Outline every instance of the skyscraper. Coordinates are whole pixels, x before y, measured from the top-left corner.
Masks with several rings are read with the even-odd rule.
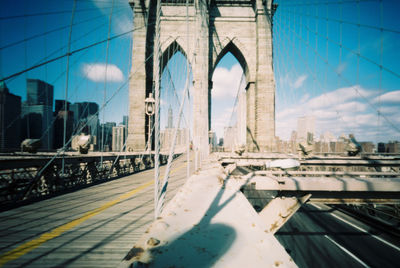
[[[168,110],[168,121],[167,128],[173,128],[173,112],[171,106],[170,106]]]
[[[33,139],[40,139],[42,144],[41,149],[48,150],[52,149],[53,143],[53,90],[54,92],[53,86],[43,81],[36,79],[27,79],[27,101],[22,104],[22,112],[21,133],[22,139],[30,138]]]
[[[0,82],[0,151],[15,150],[19,149],[20,141],[20,127],[21,105],[21,97],[11,94],[8,89],[4,82]]]
[[[53,107],[53,93],[54,91],[53,86],[45,82],[38,79],[27,79],[27,104],[30,105],[44,105]]]
[[[126,126],[126,129],[128,127],[128,123],[129,117],[124,115],[123,118],[122,125]]]
[[[122,125],[118,126],[112,127],[112,150],[118,152],[123,151],[126,138],[126,126]]]
[[[298,140],[307,140],[311,138],[311,141],[315,135],[315,117],[313,116],[304,116],[298,118],[297,126],[297,130],[298,136],[297,135]]]
[[[78,122],[83,119],[84,120],[91,115],[96,115],[99,110],[99,106],[97,103],[93,102],[78,102],[70,105],[70,109],[74,114],[74,121],[77,122]]]
[[[92,135],[92,140],[95,147],[101,144],[98,142],[100,137],[99,132],[99,116],[98,118],[99,105],[94,102],[78,102],[70,105],[70,109],[73,113],[74,119],[74,129],[79,132],[78,134],[83,133]]]

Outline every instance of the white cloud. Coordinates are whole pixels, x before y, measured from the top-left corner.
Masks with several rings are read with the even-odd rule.
[[[335,106],[352,100],[367,98],[374,95],[378,92],[364,89],[358,85],[354,85],[356,86],[342,88],[326,93],[312,99],[308,102],[309,108],[315,109],[318,108]]]
[[[232,112],[232,108],[226,108],[222,113],[218,115],[218,117],[213,118],[213,129],[216,133],[219,138],[223,137],[224,132],[224,128],[227,127],[229,122],[231,118]]]
[[[245,78],[242,79],[243,72],[241,67],[238,63],[229,70],[225,68],[219,67],[215,69],[213,76],[213,80],[212,99],[222,99],[228,97],[236,97],[237,92],[238,90],[239,84],[242,80],[242,87],[245,82]]]
[[[114,8],[114,13],[112,17],[112,23],[113,29],[117,34],[129,31],[133,29],[133,18],[128,16],[129,15],[125,14],[118,13],[118,15],[115,15],[115,12],[116,8],[123,6],[121,5],[126,5],[126,8],[129,9],[128,2],[129,1],[123,0],[119,1],[115,1]],[[108,17],[110,13],[112,1],[102,1],[92,0],[92,2],[104,15]],[[127,34],[129,35],[123,35],[126,37],[131,37],[131,35]]]
[[[400,135],[392,125],[400,129],[400,105],[392,105],[398,102],[400,95],[400,91],[394,91],[381,95],[380,117],[374,108],[366,102],[365,98],[370,100],[372,103],[376,101],[378,92],[375,90],[369,90],[356,85],[352,87],[340,88],[335,90],[315,97],[310,99],[308,96],[302,98],[307,100],[295,106],[286,107],[281,110],[277,110],[276,117],[276,121],[277,135],[284,139],[289,139],[291,132],[297,128],[297,119],[302,116],[309,115],[314,115],[316,118],[316,124],[317,138],[321,132],[329,131],[338,136],[342,133],[354,133],[359,140],[364,141],[368,140],[374,141],[379,137],[386,139],[399,139]],[[377,131],[381,132],[380,136]]]
[[[342,74],[342,72],[346,69],[347,65],[348,64],[344,62],[344,63],[339,64],[336,68],[335,70],[337,72],[335,73]]]
[[[305,103],[308,99],[309,101],[310,95],[308,93],[305,93],[301,99],[300,98],[300,103]]]
[[[377,97],[372,101],[375,103],[385,103],[390,104],[388,103],[395,104],[400,104],[400,90],[396,90],[398,91],[393,91],[389,92]]]
[[[133,28],[133,20],[125,15],[121,15],[123,16],[118,16],[118,18],[116,18],[115,25],[116,31],[119,33],[124,33],[132,30]],[[126,35],[129,36],[129,35],[130,34]]]
[[[354,101],[350,101],[350,102],[338,104],[336,107],[337,111],[344,112],[362,112],[366,110],[368,105],[364,103]]]
[[[305,81],[308,77],[307,75],[303,75],[299,76],[293,84],[293,86],[295,89],[299,88],[303,85]]]
[[[95,82],[104,82],[105,77],[106,73],[106,69],[107,69],[107,81],[110,82],[121,82],[125,79],[124,78],[122,71],[115,65],[114,64],[110,64],[106,67],[106,64],[102,63],[92,63],[88,64],[83,64],[82,71],[84,76],[89,79]]]

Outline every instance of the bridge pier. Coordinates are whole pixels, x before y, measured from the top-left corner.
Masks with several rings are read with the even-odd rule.
[[[193,75],[193,145],[203,159],[209,155],[208,136],[210,128],[212,74],[223,56],[230,52],[237,58],[244,72],[248,83],[247,92],[247,102],[246,149],[250,152],[271,152],[275,134],[275,85],[272,64],[272,0],[264,1],[209,1],[195,0],[189,2],[189,14],[186,18],[186,6],[180,1],[161,1],[162,12],[159,32],[162,54],[161,72],[175,52],[180,51],[187,57],[190,62]],[[130,111],[128,133],[127,148],[132,151],[142,151],[145,147],[147,139],[148,119],[145,115],[144,100],[153,89],[154,64],[158,64],[156,60],[152,57],[155,45],[154,40],[156,32],[154,24],[156,17],[154,2],[150,1],[130,0],[134,15],[135,31],[133,35],[132,64],[132,75],[130,83]]]
[[[133,33],[131,77],[129,81],[129,100],[130,104],[129,109],[128,138],[127,136],[127,151],[132,151],[139,152],[144,150],[147,140],[146,125],[147,121],[145,113],[145,104],[146,92],[151,91],[151,84],[149,89],[147,83],[146,60],[146,53],[148,44],[146,36],[148,31],[147,22],[147,9],[145,9],[138,4],[134,5],[134,2],[130,2],[134,15],[134,25],[136,30]]]

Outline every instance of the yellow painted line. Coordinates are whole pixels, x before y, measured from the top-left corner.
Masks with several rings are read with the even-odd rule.
[[[154,183],[154,181],[150,181],[120,196],[114,200],[110,201],[98,208],[93,210],[86,213],[81,217],[74,220],[66,224],[56,228],[49,232],[45,233],[39,237],[28,242],[0,256],[0,266],[1,266],[10,261],[14,260],[31,251],[46,242],[61,235],[63,233],[73,228],[96,215],[100,213],[110,207],[132,196],[142,190],[148,187]]]
[[[140,186],[126,193],[121,195],[114,200],[110,201],[98,208],[93,210],[86,213],[81,217],[74,220],[66,224],[56,228],[49,232],[45,233],[39,237],[21,245],[18,247],[0,256],[0,267],[6,263],[16,259],[24,255],[33,250],[42,244],[46,242],[59,236],[65,232],[73,228],[96,215],[109,208],[141,191],[154,184],[154,180],[151,180]],[[185,162],[184,164],[172,170],[171,174],[183,168],[186,164]]]

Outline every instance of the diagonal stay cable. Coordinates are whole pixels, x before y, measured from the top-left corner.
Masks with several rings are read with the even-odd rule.
[[[366,56],[362,54],[357,51],[354,51],[350,48],[344,45],[333,40],[327,36],[323,36],[319,33],[312,30],[306,25],[303,26],[310,32],[320,37],[324,38],[330,42],[330,43],[335,44],[335,45],[345,49],[351,53],[369,62],[391,74],[397,77],[398,78],[400,78],[400,73],[398,73],[392,70],[391,69],[380,64]]]
[[[34,178],[30,181],[27,188],[23,194],[22,197],[23,200],[27,199],[27,197],[32,190],[37,181],[39,180],[43,173],[60,154],[64,152],[66,148],[72,141],[72,136],[65,144],[63,148],[56,153],[37,173]],[[95,116],[99,114],[108,104],[128,83],[131,78],[147,61],[153,57],[153,53],[151,53],[144,61],[135,71],[130,73],[130,74],[124,83],[120,86],[117,89],[109,98],[99,109],[94,115]],[[81,126],[79,128],[77,131],[79,133],[83,130],[94,117],[91,118],[91,119]]]
[[[106,42],[110,41],[128,34],[145,27],[146,26],[142,26],[142,27],[135,28],[126,32],[116,35],[111,37],[91,44],[64,54],[41,63],[35,65],[23,70],[13,74],[1,79],[0,82],[2,82],[14,77],[18,76],[29,71],[37,68],[50,63],[61,59],[65,57],[70,56],[81,51],[91,48]]]
[[[0,50],[6,49],[7,48],[12,47],[25,42],[28,41],[44,36],[60,31],[67,29],[71,26],[70,25],[66,25],[48,31],[36,34],[33,35],[20,40],[9,43],[4,45],[0,47]],[[102,15],[94,17],[72,24],[74,26],[86,23],[87,22],[95,21],[96,20],[105,17]],[[120,10],[115,13],[123,11],[123,9]]]
[[[341,19],[340,20],[338,19],[326,17],[324,17],[316,15],[307,14],[299,12],[294,12],[286,11],[284,12],[289,13],[295,15],[299,15],[304,17],[308,17],[324,21],[330,21],[334,22],[347,24],[355,26],[357,26],[365,28],[373,29],[381,31],[390,32],[398,34],[400,34],[400,31],[395,29],[391,29],[380,26],[376,26],[355,22],[348,21]]]
[[[400,128],[395,125],[388,117],[381,113],[379,109],[362,94],[356,86],[353,86],[351,82],[338,72],[335,67],[331,65],[329,61],[326,59],[317,51],[312,47],[300,36],[289,26],[289,30],[296,35],[298,39],[299,39],[310,49],[314,52],[314,54],[318,56],[322,61],[326,63],[326,65],[330,67],[333,72],[334,72],[344,80],[349,86],[355,90],[358,95],[366,101],[366,103],[385,119],[386,122],[394,129],[399,132],[400,132]]]
[[[30,17],[43,16],[52,15],[63,14],[67,14],[71,13],[71,10],[62,10],[60,11],[56,11],[42,12],[27,14],[22,14],[7,16],[0,17],[0,21],[9,20],[13,19]],[[94,8],[90,8],[77,10],[74,12],[81,12],[94,11],[100,9],[109,9],[112,7],[104,7],[100,8],[96,7]]]

